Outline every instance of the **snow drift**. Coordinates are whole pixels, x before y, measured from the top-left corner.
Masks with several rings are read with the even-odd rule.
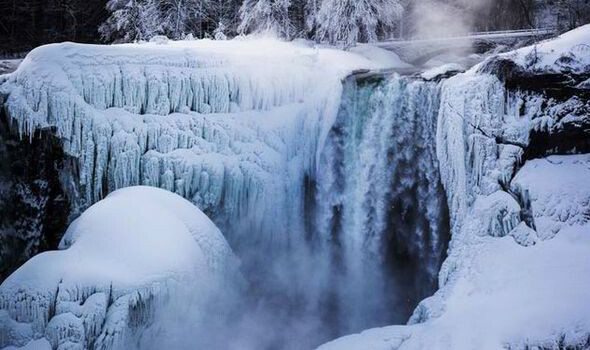
[[[13,345],[22,346],[33,340],[45,338],[54,349],[111,349],[124,347],[144,330],[157,308],[162,307],[174,289],[182,285],[190,285],[196,294],[214,290],[222,284],[226,288],[239,279],[237,261],[219,229],[197,208],[177,195],[163,190],[149,187],[132,187],[114,192],[84,212],[69,228],[62,240],[59,251],[50,251],[37,255],[11,275],[0,287],[0,346]]]

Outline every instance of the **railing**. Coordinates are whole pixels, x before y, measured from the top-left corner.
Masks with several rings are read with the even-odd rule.
[[[540,28],[536,29],[529,29],[509,30],[499,31],[477,32],[459,36],[453,36],[433,38],[395,39],[379,42],[374,45],[382,47],[386,46],[410,44],[428,43],[446,41],[477,40],[481,40],[485,39],[489,40],[505,38],[527,37],[544,36],[550,36],[558,33],[558,28]]]

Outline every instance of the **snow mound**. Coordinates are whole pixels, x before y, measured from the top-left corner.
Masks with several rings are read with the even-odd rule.
[[[217,284],[237,277],[237,261],[219,229],[199,210],[189,202],[170,192],[150,187],[130,187],[113,193],[87,210],[71,224],[60,245],[61,250],[42,253],[32,258],[4,281],[0,288],[0,348],[9,345],[23,346],[30,340],[46,338],[53,348],[93,349],[109,349],[124,345],[134,332],[140,332],[143,325],[149,322],[154,310],[165,303],[166,297],[174,287],[196,281],[198,289],[216,288]]]

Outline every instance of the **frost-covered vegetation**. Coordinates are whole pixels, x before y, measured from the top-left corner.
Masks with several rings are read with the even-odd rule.
[[[0,52],[19,55],[39,45],[53,42],[70,41],[94,43],[101,42],[125,42],[149,39],[156,35],[165,35],[172,39],[193,38],[223,38],[263,31],[273,33],[287,39],[299,38],[335,42],[349,46],[355,43],[397,37],[457,35],[465,32],[554,27],[564,30],[572,29],[590,21],[590,4],[585,0],[400,0],[335,1],[331,0],[66,0],[33,1],[3,0],[0,4],[0,18],[3,24],[0,29]]]

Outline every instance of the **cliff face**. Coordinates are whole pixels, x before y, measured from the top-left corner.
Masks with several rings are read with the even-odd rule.
[[[263,236],[282,229],[283,224],[303,215],[288,208],[302,207],[304,174],[313,172],[317,146],[325,136],[338,107],[341,88],[340,79],[354,69],[361,67],[378,68],[376,64],[356,55],[294,46],[274,41],[218,43],[204,42],[170,43],[165,47],[153,44],[104,47],[64,43],[37,48],[27,57],[16,72],[1,77],[2,130],[3,180],[2,205],[9,209],[2,219],[1,247],[2,278],[37,252],[56,247],[66,225],[82,211],[114,190],[140,184],[163,188],[189,199],[223,226],[235,223],[244,235],[254,231]],[[312,84],[311,76],[320,80],[322,84]],[[326,60],[338,63],[327,66]]]
[[[41,131],[30,140],[22,140],[14,132],[14,123],[4,114],[0,112],[0,157],[2,161],[0,168],[0,210],[2,214],[0,218],[0,234],[1,238],[0,253],[0,279],[4,280],[9,274],[37,253],[56,247],[62,234],[65,230],[70,219],[70,201],[64,190],[63,182],[67,182],[66,169],[70,166],[68,158],[64,156],[58,141],[49,131]]]

